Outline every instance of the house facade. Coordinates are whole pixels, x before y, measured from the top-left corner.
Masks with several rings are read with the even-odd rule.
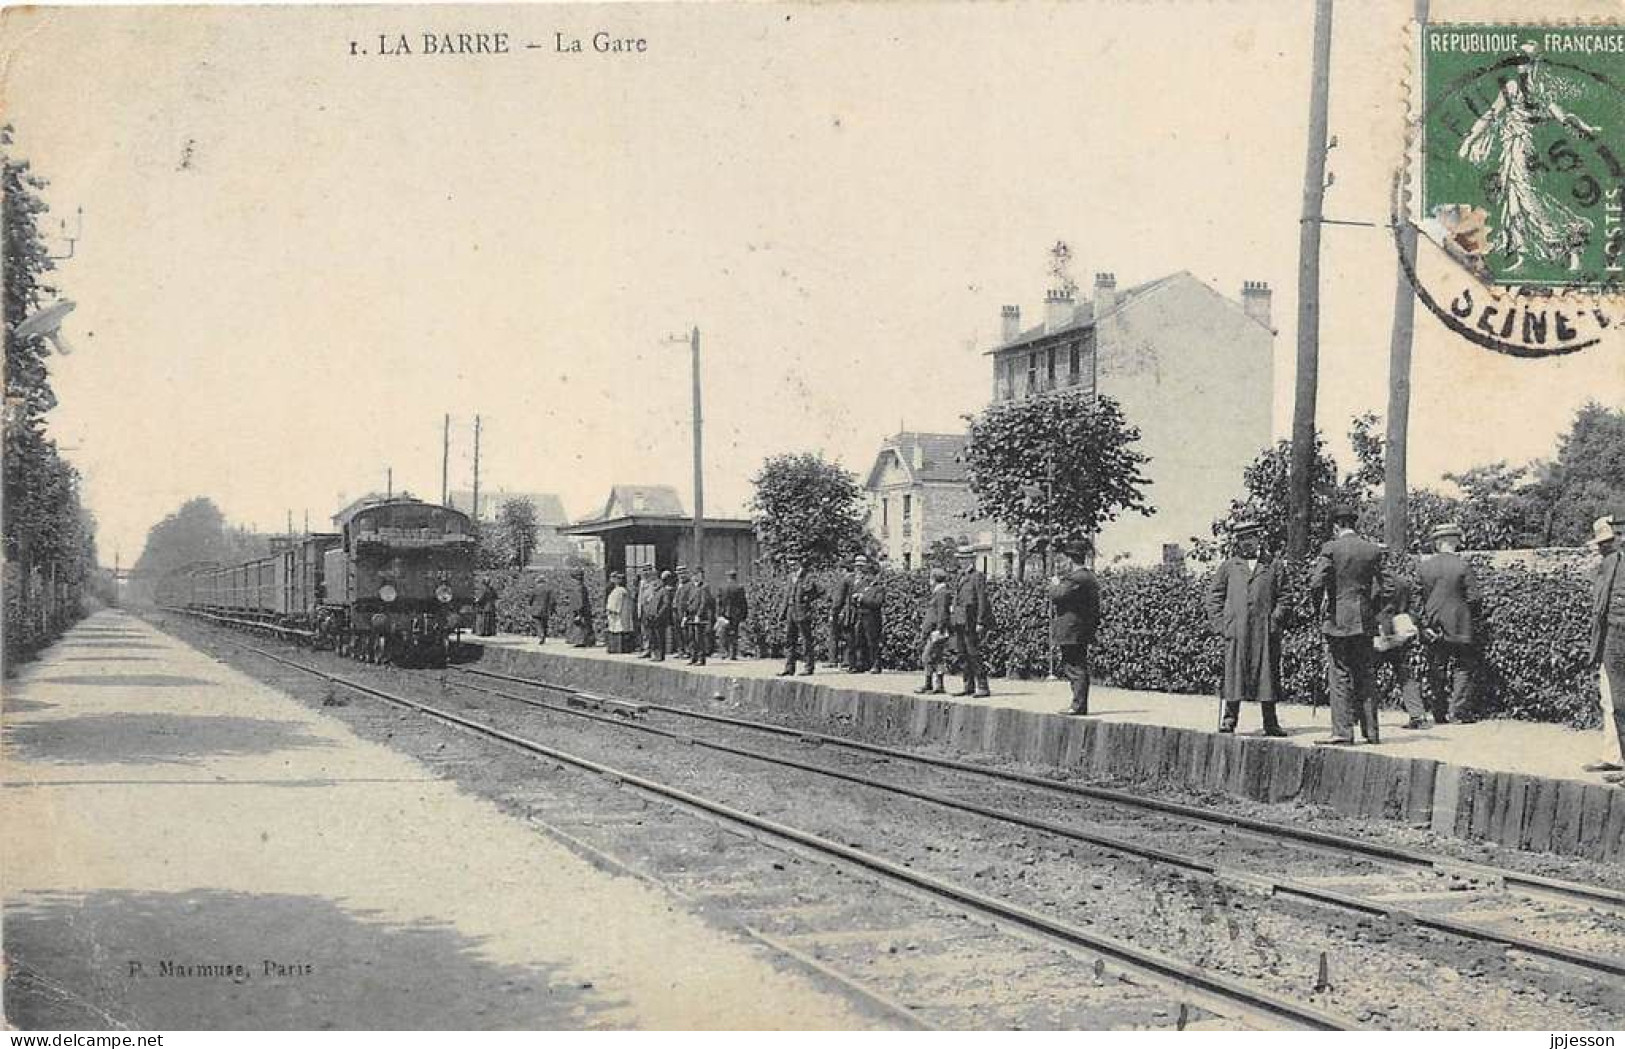
[[[904,431],[884,441],[865,479],[869,528],[891,566],[906,569],[921,566],[933,544],[944,538],[959,546],[976,546],[987,526],[969,519],[975,504],[967,485],[963,455],[967,439],[965,434],[924,433]]]
[[[1131,514],[1104,527],[1096,543],[1100,559],[1152,563],[1173,555],[1194,536],[1204,536],[1242,490],[1242,472],[1272,440],[1274,334],[1270,314],[1271,291],[1265,282],[1245,281],[1239,300],[1225,297],[1189,273],[1184,271],[1120,290],[1112,273],[1097,273],[1090,298],[1075,302],[1072,292],[1053,290],[1046,296],[1042,323],[1023,329],[1018,306],[1003,306],[1000,343],[987,352],[992,362],[992,400],[997,403],[1077,389],[1111,396],[1121,404],[1127,420],[1141,429],[1140,449],[1151,459],[1143,471],[1151,479],[1145,497],[1158,511],[1149,518]]]

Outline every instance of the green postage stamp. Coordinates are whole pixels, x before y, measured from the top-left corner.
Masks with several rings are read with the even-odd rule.
[[[1493,349],[1529,356],[1572,351],[1593,344],[1612,318],[1602,310],[1625,286],[1625,25],[1428,24],[1420,28],[1418,75],[1413,85],[1413,136],[1408,188],[1411,217],[1422,236],[1454,263],[1459,287],[1437,287],[1420,255],[1410,261],[1425,302],[1464,335]]]

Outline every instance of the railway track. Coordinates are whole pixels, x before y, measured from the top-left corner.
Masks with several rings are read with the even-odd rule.
[[[936,783],[925,789],[683,733],[567,705],[562,707],[479,685],[466,686],[507,700],[682,741],[708,749],[771,762],[1041,832],[1262,891],[1499,946],[1612,977],[1625,976],[1625,895],[1607,888],[1449,860],[1420,852],[1084,785],[1071,784],[769,723],[653,703],[629,704],[537,680],[483,670],[457,668],[461,675],[513,682],[595,704],[621,705],[623,711],[651,712],[826,747],[937,769],[994,783],[1129,808],[1179,820],[1158,836],[1183,842],[1184,852],[1128,835],[1112,834],[950,796]],[[1271,868],[1282,865],[1281,846],[1288,845],[1303,853],[1299,866],[1318,867],[1321,856],[1348,857],[1375,868],[1369,872],[1285,878],[1248,866],[1229,866],[1189,850],[1194,825],[1236,830],[1259,843]],[[1570,906],[1556,910],[1559,918],[1616,925],[1615,952],[1586,950],[1526,935],[1506,925],[1529,920],[1528,904],[1556,899]],[[1479,907],[1489,901],[1497,922],[1474,922],[1437,911]],[[1425,876],[1408,891],[1392,882],[1394,871],[1421,871],[1446,887],[1433,888]],[[1521,906],[1506,910],[1507,896],[1522,895]],[[1211,834],[1197,840],[1218,852]],[[1218,847],[1233,844],[1221,836]]]
[[[1132,974],[1131,983],[1147,983],[1171,991],[1174,1000],[1199,1003],[1197,1007],[1259,1027],[1322,1030],[1354,1029],[1361,1025],[1354,1018],[1330,1012],[1303,1000],[1304,995],[1289,995],[1195,965],[1177,957],[1098,933],[1049,914],[913,868],[850,844],[755,814],[695,792],[586,757],[439,706],[312,666],[255,646],[232,641],[235,646],[263,658],[534,757],[597,775],[624,789],[701,816],[748,835],[770,839],[799,854],[878,881],[911,896],[978,919],[1000,929],[1014,930],[1095,959],[1095,983],[1101,984],[1105,958]],[[1185,1008],[1182,1004],[1180,1026],[1184,1025]]]

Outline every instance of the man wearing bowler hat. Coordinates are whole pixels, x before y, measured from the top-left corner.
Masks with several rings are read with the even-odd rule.
[[[1436,552],[1420,562],[1418,574],[1422,607],[1420,624],[1425,645],[1426,672],[1435,723],[1476,721],[1471,708],[1477,667],[1475,618],[1482,597],[1471,565],[1457,553],[1464,535],[1458,523],[1444,523],[1435,528],[1429,536]]]
[[[794,675],[798,654],[805,660],[804,676],[815,673],[815,657],[813,629],[816,602],[821,596],[821,589],[808,573],[800,556],[790,556],[786,562],[792,573],[787,583],[779,612],[783,622],[786,663],[779,676]]]
[[[1234,553],[1215,571],[1206,596],[1206,611],[1213,629],[1224,639],[1224,669],[1220,692],[1222,711],[1218,732],[1228,734],[1236,730],[1243,701],[1259,702],[1264,735],[1275,737],[1287,736],[1278,721],[1276,704],[1282,693],[1279,674],[1281,630],[1287,610],[1276,563],[1262,556],[1263,524],[1249,521],[1237,524],[1232,531]]]
[[[1370,743],[1380,742],[1371,669],[1378,608],[1390,600],[1392,585],[1383,563],[1383,547],[1356,534],[1358,511],[1350,504],[1337,504],[1330,513],[1333,537],[1323,545],[1311,571],[1310,586],[1323,610],[1321,629],[1325,639],[1332,723],[1332,736],[1314,741],[1322,745],[1351,745],[1354,741],[1354,726],[1357,719],[1364,739]]]

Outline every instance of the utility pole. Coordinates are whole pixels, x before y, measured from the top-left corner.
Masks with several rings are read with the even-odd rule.
[[[691,331],[692,399],[693,503],[693,528],[694,560],[696,567],[703,568],[705,545],[702,454],[702,424],[700,358],[700,331],[696,325]]]
[[[386,499],[393,499],[392,467],[386,467]]]
[[[443,444],[442,467],[442,489],[441,506],[449,505],[449,488],[448,484],[449,472],[449,438],[450,416],[447,412],[443,418]]]
[[[307,507],[304,511],[303,534],[308,537],[310,535],[309,520],[309,512]]]
[[[287,534],[291,539],[294,535],[293,526],[293,518],[291,508],[288,508],[286,512],[287,516]]]
[[[1288,555],[1299,559],[1308,552],[1313,471],[1315,463],[1316,412],[1318,389],[1319,261],[1328,138],[1329,69],[1333,0],[1316,0],[1310,94],[1310,110],[1300,229],[1296,374],[1289,485],[1290,495]]]
[[[480,457],[481,417],[476,414],[474,429],[473,474],[471,518],[477,529],[479,518],[479,479]]]
[[[1384,454],[1384,541],[1390,551],[1403,552],[1408,546],[1408,496],[1407,457],[1415,292],[1405,272],[1405,260],[1416,258],[1418,232],[1405,214],[1395,214],[1401,246],[1399,260],[1396,265],[1394,311],[1391,333],[1389,368],[1389,387]],[[1420,34],[1429,18],[1429,0],[1414,0],[1413,16]],[[1396,174],[1394,187],[1395,201],[1401,188]]]

